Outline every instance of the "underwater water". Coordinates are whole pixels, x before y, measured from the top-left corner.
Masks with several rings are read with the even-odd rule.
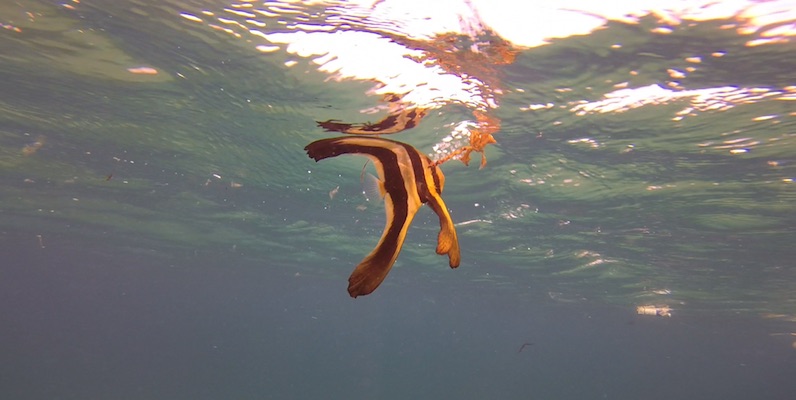
[[[300,398],[623,399],[791,399],[796,390],[796,50],[793,5],[788,2],[619,2],[603,11],[590,2],[573,2],[560,9],[541,3],[522,6],[507,2],[271,2],[82,0],[0,3],[0,359],[1,399],[296,399]],[[384,228],[385,207],[379,199],[363,195],[363,158],[349,156],[315,162],[303,151],[309,142],[340,135],[317,126],[327,120],[374,124],[397,110],[423,110],[414,127],[384,137],[405,142],[440,162],[446,176],[443,196],[458,234],[462,264],[454,270],[435,251],[439,220],[427,206],[416,214],[393,270],[374,293],[353,300],[345,290],[350,271],[375,247]],[[486,166],[475,151],[469,166],[446,156],[468,144],[469,135],[498,125],[494,143],[485,147]]]

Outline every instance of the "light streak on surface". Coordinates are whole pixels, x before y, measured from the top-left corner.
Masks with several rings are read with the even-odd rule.
[[[334,80],[357,80],[374,83],[368,94],[399,100],[401,104],[390,104],[390,110],[429,110],[460,104],[477,113],[491,113],[498,107],[504,90],[499,77],[499,66],[511,63],[517,51],[531,52],[556,40],[593,33],[613,22],[637,24],[651,19],[659,24],[650,30],[654,33],[669,35],[703,21],[721,21],[720,30],[732,31],[743,37],[747,46],[771,46],[789,43],[796,34],[796,9],[792,1],[751,1],[622,0],[607,2],[568,0],[550,3],[497,0],[422,0],[287,1],[242,1],[220,9],[217,14],[202,12],[210,21],[197,17],[197,11],[187,10],[179,15],[189,21],[206,23],[213,28],[250,42],[261,53],[273,53],[279,49],[310,62]],[[678,60],[657,83],[638,85],[627,82],[615,83],[613,91],[605,93],[597,100],[569,101],[565,107],[577,115],[620,113],[636,108],[682,101],[687,104],[671,117],[676,121],[705,112],[722,112],[743,104],[751,104],[766,99],[793,100],[796,96],[788,89],[735,87],[731,86],[688,88],[688,76],[700,67],[707,55],[694,54]],[[476,114],[473,118],[450,125],[451,133],[435,146],[436,157],[442,157],[467,143],[470,132],[484,128]],[[526,111],[542,111],[557,107],[549,101],[519,109]],[[726,56],[726,50],[718,49],[708,55],[717,58]],[[283,63],[287,66],[296,66],[301,63],[294,59]],[[626,47],[616,42],[610,48],[617,51]],[[369,107],[361,112],[370,112],[388,107]]]

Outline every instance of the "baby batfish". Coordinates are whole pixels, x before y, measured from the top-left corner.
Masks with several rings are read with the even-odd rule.
[[[441,195],[444,184],[444,176],[440,168],[426,156],[407,144],[391,140],[368,136],[346,136],[320,140],[310,143],[305,149],[310,157],[316,161],[344,154],[357,154],[367,157],[374,163],[383,191],[386,215],[386,225],[377,246],[358,264],[349,278],[348,292],[353,297],[370,294],[382,283],[400,253],[408,228],[421,205],[427,203],[439,217],[440,229],[436,251],[439,255],[448,254],[450,268],[457,268],[460,263],[460,252],[458,240],[452,220]]]

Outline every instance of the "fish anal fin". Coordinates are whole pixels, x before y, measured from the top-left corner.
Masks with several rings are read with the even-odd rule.
[[[401,221],[395,222],[399,225],[391,225],[389,220],[382,237],[376,248],[357,265],[349,278],[348,292],[352,298],[372,293],[385,279],[395,262],[401,250],[411,218],[411,216],[401,224]],[[390,234],[390,229],[399,229],[394,231],[395,235]],[[389,209],[389,200],[387,203]]]
[[[401,250],[409,227],[420,206],[420,203],[409,202],[404,212],[396,211],[392,196],[389,192],[384,198],[386,220],[383,233],[377,245],[356,267],[350,276],[348,290],[351,297],[370,294],[382,283],[391,269]]]
[[[353,271],[349,278],[348,293],[353,298],[372,293],[384,280],[389,272],[393,264],[392,262],[387,263],[378,261],[373,259],[365,259]]]

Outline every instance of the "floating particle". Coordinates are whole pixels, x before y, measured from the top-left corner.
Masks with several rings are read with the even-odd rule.
[[[142,67],[132,67],[127,69],[129,73],[144,75],[154,75],[158,74],[158,72],[155,68],[140,66]]]

